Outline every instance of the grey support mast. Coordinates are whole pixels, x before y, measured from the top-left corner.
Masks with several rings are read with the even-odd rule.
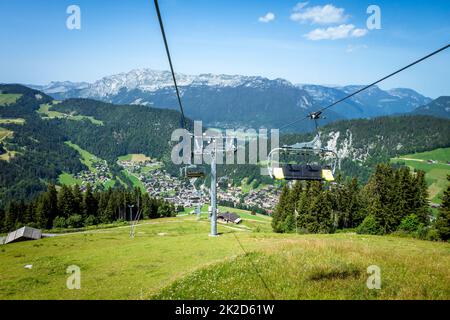
[[[217,158],[216,160],[217,154],[217,146],[215,138],[213,141],[214,146],[214,150],[211,153],[211,188],[210,192],[211,198],[211,229],[210,236],[216,236],[218,235],[217,230],[217,192],[216,188],[217,184]]]

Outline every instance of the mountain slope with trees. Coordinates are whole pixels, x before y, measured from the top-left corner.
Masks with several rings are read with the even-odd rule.
[[[412,112],[415,114],[428,115],[437,117],[450,119],[450,96],[442,96],[423,106],[419,107]]]
[[[53,99],[41,92],[18,85],[0,85],[0,95],[16,95],[21,96],[16,101],[0,106],[0,119],[23,118],[25,123],[1,123],[1,129],[11,132],[0,141],[1,152],[8,152],[12,155],[6,160],[0,160],[0,207],[5,207],[10,200],[31,199],[46,190],[48,183],[56,184],[61,173],[74,174],[89,169],[80,162],[78,152],[66,144],[67,141],[72,141],[93,154],[107,160],[114,175],[119,175],[122,181],[127,182],[127,178],[121,173],[122,169],[116,163],[118,156],[134,153],[145,153],[155,158],[164,159],[170,171],[170,136],[173,130],[179,126],[180,116],[176,111],[157,109],[140,106],[116,106],[92,100],[77,99],[65,101],[58,105],[53,103]],[[38,112],[42,105],[52,105],[51,110],[65,112],[62,114],[82,114],[86,116],[94,116],[104,122],[102,126],[82,117],[76,121],[69,118],[48,118]],[[128,186],[133,185],[128,181]],[[174,173],[178,169],[173,168]]]
[[[338,171],[345,176],[357,176],[363,181],[367,181],[377,163],[387,162],[392,158],[401,155],[432,150],[450,146],[450,121],[429,116],[420,116],[405,115],[401,116],[381,117],[372,119],[346,120],[320,127],[322,146],[336,151],[339,157]],[[292,134],[281,137],[281,145],[291,145],[297,142],[309,141],[313,139],[313,134],[303,135]]]
[[[433,219],[429,207],[427,185],[425,179],[425,173],[421,171],[413,172],[407,167],[394,168],[388,164],[379,164],[366,185],[361,186],[356,178],[338,181],[337,185],[326,186],[317,182],[295,183],[290,187],[286,185],[283,190],[273,216],[272,225],[274,232],[287,233],[333,233],[340,229],[357,228],[357,233],[370,234],[387,234],[395,231],[409,233],[419,238],[433,240],[441,239],[448,240],[449,223],[448,204],[449,189],[447,189],[437,220]]]

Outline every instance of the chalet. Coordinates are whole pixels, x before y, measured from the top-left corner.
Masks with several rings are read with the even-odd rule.
[[[218,220],[224,223],[230,223],[239,224],[242,220],[238,214],[226,212],[218,215],[217,218]]]

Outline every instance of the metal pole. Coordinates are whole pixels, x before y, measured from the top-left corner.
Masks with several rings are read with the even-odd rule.
[[[134,237],[133,223],[132,212],[132,208],[135,206],[133,205],[128,205],[128,206],[130,209],[130,236],[131,238]]]
[[[298,234],[298,213],[296,207],[296,203],[294,203],[295,211],[294,210],[295,216],[295,222],[296,230],[296,234]]]
[[[214,149],[211,155],[211,210],[212,208],[211,217],[211,231],[210,236],[217,236],[217,205],[216,201],[217,199],[216,182],[217,178],[216,165],[216,159],[217,149],[216,140],[214,140]]]

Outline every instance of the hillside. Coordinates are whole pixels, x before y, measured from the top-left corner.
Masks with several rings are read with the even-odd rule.
[[[414,110],[413,113],[416,114],[428,115],[437,117],[442,118],[450,118],[450,96],[442,96],[423,106],[421,106]]]
[[[145,221],[137,227],[135,239],[129,239],[129,227],[89,231],[84,233],[66,235],[29,242],[16,243],[0,247],[0,299],[130,299],[134,300],[154,298],[171,299],[272,299],[334,299],[449,299],[448,271],[450,267],[449,244],[393,237],[363,236],[348,234],[322,235],[282,235],[255,231],[257,225],[266,226],[267,222],[251,221],[252,225],[231,226],[219,224],[220,236],[216,238],[208,237],[209,224],[207,220],[197,221],[192,217],[181,217]],[[380,290],[370,290],[366,287],[367,269],[371,264],[381,267],[382,284]],[[81,290],[66,290],[67,275],[66,270],[69,265],[78,265],[81,270]],[[32,269],[23,268],[31,263]],[[265,280],[266,288],[260,277]]]
[[[152,157],[169,159],[170,151],[168,144],[172,131],[179,126],[179,114],[175,111],[156,109],[140,106],[117,106],[90,100],[77,99],[59,102],[41,92],[18,85],[0,85],[0,207],[4,206],[11,199],[28,199],[45,190],[47,183],[56,183],[60,180],[74,182],[73,176],[79,172],[92,169],[79,152],[88,152],[102,161],[106,160],[110,167],[111,180],[106,186],[114,185],[115,177],[131,186],[133,182],[128,180],[116,163],[118,157],[127,154],[144,152]],[[72,145],[66,143],[71,140]]]
[[[65,134],[60,128],[42,119],[37,112],[41,104],[51,103],[52,98],[38,91],[16,85],[0,85],[0,99],[7,97],[9,101],[0,105],[0,119],[6,119],[22,118],[24,123],[10,122],[1,124],[2,130],[9,132],[1,141],[3,152],[0,161],[0,207],[4,206],[9,200],[33,197],[47,188],[45,182],[56,182],[61,172],[75,173],[85,168],[78,159],[77,152],[64,144]]]
[[[339,169],[344,175],[359,176],[364,182],[376,163],[387,162],[392,158],[401,155],[431,150],[450,146],[450,120],[440,119],[428,116],[408,116],[384,117],[370,119],[350,120],[342,121],[327,125],[320,129],[323,146],[336,151],[339,157]],[[281,145],[286,144],[290,145],[297,142],[308,141],[312,140],[312,135],[287,135],[281,139]]]
[[[413,169],[422,170],[426,172],[426,179],[429,187],[430,199],[431,203],[441,203],[443,192],[447,187],[448,183],[446,178],[450,173],[450,148],[440,148],[432,151],[405,155],[391,159],[391,162],[406,165]]]
[[[272,127],[277,128],[292,120],[293,116],[306,114],[359,89],[361,86],[332,87],[316,85],[296,85],[284,79],[269,79],[257,76],[225,75],[206,74],[196,75],[177,74],[178,83],[180,87],[187,116],[192,119],[204,121],[207,126],[236,128],[237,127]],[[178,109],[170,72],[145,69],[139,69],[128,72],[105,77],[91,84],[65,82],[33,87],[43,91],[60,100],[70,98],[89,98],[117,104],[136,104],[174,109]],[[330,122],[342,119],[363,118],[409,112],[432,100],[410,89],[396,89],[385,91],[374,87],[329,111],[326,122]],[[308,122],[288,129],[299,132],[306,132],[313,128]]]

